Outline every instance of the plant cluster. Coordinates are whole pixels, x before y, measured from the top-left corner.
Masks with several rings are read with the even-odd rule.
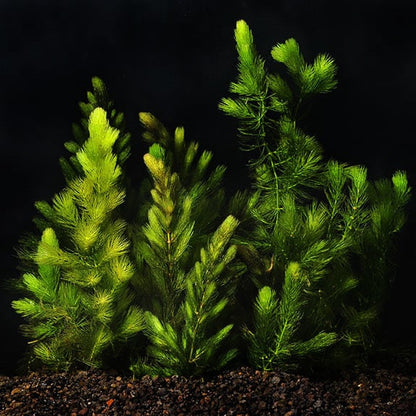
[[[129,354],[129,368],[134,374],[193,375],[219,370],[239,359],[263,370],[333,362],[343,363],[376,347],[377,323],[393,273],[392,260],[395,234],[403,227],[410,189],[404,172],[396,172],[390,180],[370,181],[364,166],[352,166],[332,160],[325,161],[318,141],[301,130],[301,113],[314,95],[331,92],[336,86],[336,66],[332,58],[322,53],[311,63],[306,62],[294,38],[273,47],[271,57],[287,70],[282,74],[269,72],[255,48],[252,34],[246,22],[238,21],[235,32],[238,56],[238,78],[230,87],[231,97],[222,99],[219,109],[240,121],[239,134],[243,150],[251,152],[250,168],[252,188],[237,192],[228,202],[221,184],[225,166],[211,167],[212,152],[199,152],[199,143],[186,141],[182,126],[171,133],[151,113],[140,113],[144,140],[150,146],[143,158],[149,175],[136,185],[130,182],[124,165],[129,156],[131,135],[126,131],[123,114],[116,111],[100,78],[92,78],[93,90],[87,94],[88,102],[79,104],[84,118],[74,126],[74,140],[64,144],[72,156],[60,160],[66,183],[65,189],[53,197],[52,203],[42,201],[35,204],[40,216],[34,219],[41,235],[27,235],[18,251],[23,275],[14,286],[24,294],[11,305],[27,321],[22,327],[24,335],[29,338],[29,365],[43,365],[64,371],[77,366],[107,367],[118,357]],[[126,221],[122,208],[130,191],[140,196],[134,220]]]

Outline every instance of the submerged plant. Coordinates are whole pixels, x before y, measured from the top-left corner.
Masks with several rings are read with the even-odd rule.
[[[144,136],[152,145],[144,160],[153,181],[152,197],[153,201],[147,212],[147,223],[139,227],[133,235],[135,259],[138,266],[135,282],[140,299],[139,303],[146,306],[146,327],[145,332],[150,342],[145,360],[140,360],[130,367],[135,374],[196,374],[221,368],[235,356],[237,350],[231,349],[218,356],[221,345],[231,330],[232,324],[221,326],[223,311],[233,293],[234,274],[227,266],[235,256],[236,247],[227,245],[239,222],[230,215],[215,229],[216,217],[223,198],[218,189],[224,169],[218,166],[208,177],[207,170],[212,154],[205,151],[197,158],[197,143],[185,143],[183,128],[176,128],[173,138],[158,120],[148,113],[141,113],[141,120],[147,129]]]
[[[266,71],[264,60],[256,52],[251,31],[245,21],[238,21],[235,33],[239,62],[239,77],[230,87],[233,97],[221,100],[220,107],[226,114],[240,119],[239,133],[243,149],[257,153],[249,163],[254,181],[254,191],[250,196],[238,194],[232,212],[242,220],[238,241],[240,257],[245,260],[252,280],[259,291],[255,303],[253,329],[244,328],[244,335],[248,342],[251,364],[264,369],[299,363],[300,358],[338,343],[335,352],[341,356],[348,356],[348,346],[372,347],[374,340],[374,328],[391,277],[390,258],[394,234],[404,225],[404,209],[409,197],[409,189],[404,172],[395,172],[391,181],[383,180],[373,183],[368,180],[366,168],[359,166],[349,166],[334,161],[324,162],[321,149],[316,139],[303,133],[299,125],[299,118],[304,107],[314,95],[330,92],[336,85],[336,67],[332,58],[324,54],[318,55],[312,63],[307,64],[294,38],[272,48],[272,58],[286,67],[288,77]]]
[[[27,296],[12,303],[14,309],[29,322],[23,326],[24,335],[30,338],[33,355],[52,368],[65,369],[81,364],[93,367],[101,367],[104,353],[119,342],[124,341],[143,329],[144,325],[143,312],[131,304],[132,296],[128,283],[134,272],[134,267],[128,257],[129,243],[125,235],[126,223],[115,215],[116,208],[122,204],[125,194],[118,184],[121,170],[112,151],[119,133],[116,129],[110,127],[104,109],[96,108],[90,114],[88,127],[89,137],[75,155],[82,170],[82,175],[74,177],[63,191],[54,197],[51,212],[55,222],[60,224],[62,233],[66,235],[66,244],[60,246],[58,238],[52,228],[45,228],[33,259],[38,267],[38,273],[24,273],[21,283],[26,292]]]
[[[108,118],[109,125],[119,131],[118,135],[114,144],[112,151],[116,158],[117,164],[121,170],[120,176],[118,180],[122,187],[125,188],[127,193],[130,193],[129,184],[129,179],[125,174],[123,168],[130,154],[130,134],[126,130],[124,117],[123,113],[117,111],[114,107],[113,102],[109,97],[106,86],[102,80],[96,76],[91,79],[92,85],[92,91],[87,91],[87,102],[82,101],[78,104],[82,115],[81,122],[72,124],[73,139],[64,143],[65,148],[71,155],[68,157],[61,157],[59,160],[65,182],[68,186],[75,179],[80,176],[84,175],[83,168],[77,157],[77,153],[81,150],[86,141],[89,137],[89,119],[93,110],[99,107],[105,110]],[[32,219],[38,231],[43,232],[47,227],[52,227],[61,244],[70,244],[71,242],[66,240],[68,236],[67,231],[59,220],[49,202],[45,201],[35,201],[35,207],[38,214]],[[32,233],[28,233],[20,240],[20,244],[17,253],[20,261],[19,269],[25,272],[29,270],[35,272],[37,267],[33,260],[33,254],[37,251],[38,237]]]
[[[231,84],[232,97],[221,100],[220,108],[227,114],[240,120],[239,132],[243,149],[256,153],[250,161],[253,189],[235,193],[226,210],[222,180],[226,167],[211,168],[212,152],[198,152],[198,142],[185,142],[184,129],[179,126],[172,135],[151,113],[140,113],[145,140],[150,146],[143,159],[150,176],[133,185],[124,167],[130,152],[130,134],[126,132],[123,114],[115,111],[101,79],[93,78],[93,91],[87,94],[88,102],[80,104],[84,119],[74,127],[74,140],[64,144],[72,156],[60,159],[67,187],[53,198],[52,204],[43,201],[35,203],[40,216],[34,220],[42,235],[27,238],[20,252],[24,274],[15,284],[26,296],[12,302],[13,308],[28,322],[21,327],[30,344],[31,359],[58,370],[80,366],[103,367],[132,346],[130,369],[135,374],[194,375],[222,369],[240,353],[254,366],[267,371],[276,367],[292,368],[315,359],[348,360],[356,349],[368,351],[375,345],[376,325],[393,273],[391,260],[395,234],[403,227],[410,189],[404,172],[396,172],[390,180],[368,181],[366,167],[324,160],[319,142],[301,130],[300,116],[312,96],[332,91],[336,85],[334,60],[323,53],[307,64],[294,38],[272,48],[272,57],[286,68],[287,76],[269,72],[255,48],[252,34],[246,22],[238,21],[235,34],[239,59],[237,82]],[[128,222],[121,216],[127,193],[131,195],[129,210],[134,202],[135,219]],[[247,304],[254,306],[252,313],[247,312]]]
[[[110,98],[105,83],[98,77],[94,76],[91,80],[92,86],[92,91],[87,91],[87,102],[80,102],[79,107],[82,114],[81,122],[72,124],[73,135],[74,139],[65,143],[65,148],[73,155],[68,158],[60,157],[60,164],[66,180],[68,183],[78,175],[83,173],[83,169],[76,155],[83,145],[89,136],[89,119],[92,112],[99,107],[105,110],[107,114],[108,120],[110,126],[117,129],[119,133],[113,147],[113,152],[117,158],[117,163],[122,170],[131,153],[131,146],[130,144],[131,134],[126,131],[125,120],[124,114],[115,110],[113,101]]]

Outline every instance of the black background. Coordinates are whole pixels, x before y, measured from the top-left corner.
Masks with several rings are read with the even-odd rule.
[[[146,147],[140,143],[140,132],[137,115],[139,111],[151,111],[171,129],[178,125],[185,126],[186,137],[200,142],[201,148],[214,151],[214,162],[228,165],[226,184],[231,190],[246,186],[246,164],[248,156],[238,150],[235,122],[222,114],[217,108],[218,101],[228,94],[228,85],[236,76],[236,56],[233,32],[237,19],[245,19],[253,32],[258,51],[266,58],[271,69],[276,69],[270,57],[271,46],[292,36],[297,40],[306,59],[311,61],[320,51],[330,54],[339,66],[337,91],[318,99],[305,130],[320,139],[327,157],[354,164],[365,164],[371,178],[387,177],[398,169],[407,171],[411,187],[415,187],[414,121],[416,94],[415,8],[412,1],[351,0],[324,1],[280,0],[272,1],[194,0],[42,1],[0,0],[0,46],[1,234],[1,280],[17,276],[14,248],[21,234],[32,229],[33,204],[35,200],[49,199],[65,185],[57,162],[59,157],[66,154],[63,143],[71,137],[71,122],[79,120],[78,104],[90,87],[90,77],[98,74],[106,83],[119,111],[125,111],[128,127],[139,151],[131,156],[137,161],[137,172],[143,172],[142,157]],[[386,338],[405,341],[415,340],[416,314],[414,295],[416,274],[413,266],[416,256],[415,220],[416,206],[413,200],[409,209],[409,219],[399,247],[398,274],[384,317]],[[14,296],[3,292],[0,299],[1,337],[0,372],[12,372],[26,345],[18,330],[19,319],[9,305]]]

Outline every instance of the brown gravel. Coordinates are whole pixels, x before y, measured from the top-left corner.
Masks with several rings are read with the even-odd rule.
[[[402,358],[400,362],[375,364],[364,370],[352,369],[330,378],[320,378],[278,371],[265,373],[244,367],[208,377],[154,377],[146,376],[133,380],[131,376],[120,375],[114,371],[79,371],[71,373],[32,373],[26,376],[0,376],[0,415],[33,416],[124,415],[173,415],[177,416],[198,415],[233,415],[237,416],[268,415],[296,416],[301,415],[331,415],[416,416],[416,382],[415,361]]]

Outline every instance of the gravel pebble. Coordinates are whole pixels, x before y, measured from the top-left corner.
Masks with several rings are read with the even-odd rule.
[[[34,372],[24,376],[0,376],[0,415],[31,416],[83,416],[120,415],[151,416],[155,415],[178,416],[198,415],[235,416],[273,415],[296,416],[330,415],[345,416],[416,416],[416,379],[414,362],[399,362],[392,366],[374,365],[364,370],[351,369],[331,377],[313,377],[280,371],[263,372],[246,367],[230,370],[217,375],[204,377],[153,377],[147,376],[137,379],[111,371],[90,370],[64,373]]]

